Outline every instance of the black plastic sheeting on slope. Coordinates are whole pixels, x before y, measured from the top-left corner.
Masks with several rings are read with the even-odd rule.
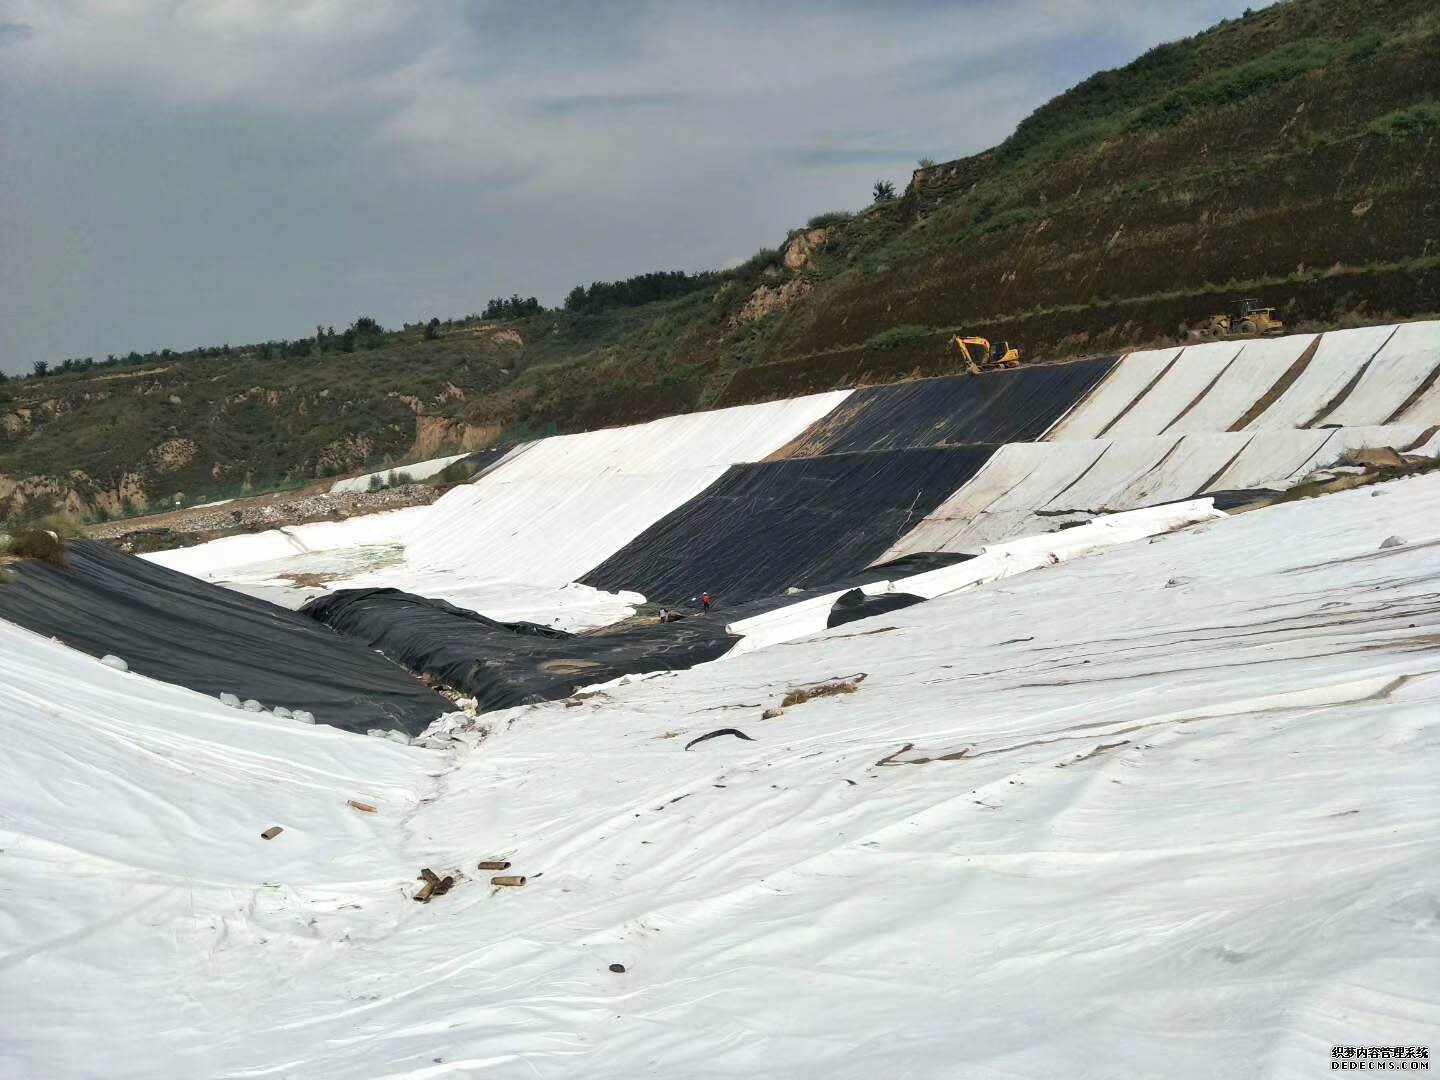
[[[858,587],[841,595],[833,604],[826,623],[828,629],[922,603],[924,598],[918,595],[896,592],[867,596]]]
[[[319,722],[347,730],[394,729],[415,736],[452,706],[391,662],[294,612],[113,550],[94,541],[78,540],[69,544],[65,568],[31,560],[12,565],[14,580],[0,585],[0,617],[94,656],[118,655],[136,672],[213,696],[225,691],[263,704],[310,711]]]
[[[731,606],[719,605],[710,613],[685,610],[676,621],[625,626],[575,635],[533,622],[500,622],[445,602],[385,588],[340,590],[313,599],[301,609],[304,614],[381,652],[414,672],[475,697],[482,711],[568,697],[579,687],[630,674],[684,669],[722,657],[740,639],[727,633],[726,625],[844,588],[895,577],[916,574],[968,560],[973,555],[920,552],[857,572],[842,582]],[[889,594],[854,605],[842,595],[847,614],[829,626],[854,621],[922,600],[908,595],[904,604],[888,600],[904,594]]]
[[[492,470],[503,461],[505,457],[511,453],[513,448],[493,448],[473,452],[453,464],[463,464],[469,471],[467,483],[474,481],[484,474]]]
[[[1116,365],[1116,357],[1104,357],[1056,365],[1027,367],[972,376],[949,376],[857,389],[828,414],[814,423],[772,457],[812,457],[831,454],[984,443],[1032,441],[1038,438]]]
[[[963,446],[792,459],[733,466],[705,491],[669,514],[579,580],[604,590],[636,590],[657,603],[687,603],[704,591],[727,606],[782,593],[788,588],[814,588],[854,576],[974,475],[995,449],[989,446]]]
[[[1215,509],[1225,511],[1257,502],[1273,500],[1283,494],[1282,489],[1250,488],[1248,489],[1225,489],[1213,491],[1203,491],[1193,495],[1151,503],[1146,503],[1134,509],[1146,509],[1161,506],[1167,506],[1187,502],[1200,498],[1210,498]],[[1071,524],[1086,524],[1081,521]]]
[[[627,674],[684,669],[723,656],[739,639],[725,633],[725,620],[713,615],[584,634],[572,634],[529,623],[503,623],[445,602],[390,589],[348,589],[327,594],[309,601],[301,611],[341,633],[380,651],[417,674],[428,675],[455,690],[474,696],[483,711],[567,697],[584,685],[602,682]]]

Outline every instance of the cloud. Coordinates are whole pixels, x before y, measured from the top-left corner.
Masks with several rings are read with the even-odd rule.
[[[689,95],[677,93],[594,93],[594,94],[538,99],[534,104],[535,111],[543,116],[564,117],[588,113],[617,113],[643,109],[665,108],[683,105],[690,100]]]
[[[367,311],[389,322],[478,309],[490,295],[520,292],[556,301],[573,283],[667,267],[702,268],[747,255],[817,211],[863,204],[877,175],[903,184],[918,156],[947,160],[994,144],[1030,109],[1083,75],[1239,10],[1239,0],[913,0],[887,5],[623,0],[605,4],[508,0],[372,0],[0,0],[6,54],[0,69],[0,202],[22,212],[0,216],[0,366],[19,371],[35,359],[302,333]]]
[[[30,23],[5,21],[0,23],[0,46],[19,42],[34,36],[34,28]]]

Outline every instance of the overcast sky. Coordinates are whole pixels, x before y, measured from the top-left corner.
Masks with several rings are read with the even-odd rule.
[[[1245,7],[1230,0],[880,0],[873,3],[718,0],[0,0],[0,369],[28,370],[33,360],[298,336],[369,313],[387,325],[479,310],[490,296],[520,292],[555,304],[573,284],[658,269],[713,269],[746,257],[818,211],[862,206],[879,176],[903,186],[919,156],[946,160],[996,144],[1028,111],[1096,69],[1122,64],[1157,42],[1190,34]]]

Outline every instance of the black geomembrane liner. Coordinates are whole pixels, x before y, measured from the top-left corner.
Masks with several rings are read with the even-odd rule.
[[[858,389],[779,452],[775,457],[805,457],[911,448],[1032,441],[1039,438],[1115,366],[1117,357],[1103,357],[1063,364],[1022,368],[973,376],[947,376]]]
[[[137,673],[213,696],[226,692],[273,707],[307,710],[320,722],[355,732],[376,728],[399,730],[414,736],[452,707],[444,698],[423,686],[399,666],[295,612],[82,539],[69,543],[65,568],[29,559],[9,566],[14,580],[0,584],[0,617],[93,656],[118,655]]]
[[[418,675],[429,675],[448,687],[475,697],[482,711],[569,697],[577,688],[629,674],[686,668],[723,656],[739,640],[725,632],[725,619],[717,615],[688,617],[674,622],[634,626],[586,634],[573,634],[531,623],[498,621],[445,602],[387,588],[338,590],[311,600],[301,611],[346,636],[373,647]]]
[[[783,593],[789,588],[814,588],[845,580],[867,566],[977,472],[994,450],[993,446],[962,446],[796,458],[733,466],[705,491],[666,516],[579,580],[584,584],[607,590],[636,590],[656,603],[686,603],[704,591],[728,606]]]

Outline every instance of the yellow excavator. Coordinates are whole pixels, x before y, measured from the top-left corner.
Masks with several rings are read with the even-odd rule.
[[[952,337],[949,344],[950,350],[962,359],[967,374],[977,375],[985,370],[1014,368],[1021,363],[1020,352],[1006,341],[1000,341],[994,345],[986,338],[974,336],[964,336],[957,334]]]

